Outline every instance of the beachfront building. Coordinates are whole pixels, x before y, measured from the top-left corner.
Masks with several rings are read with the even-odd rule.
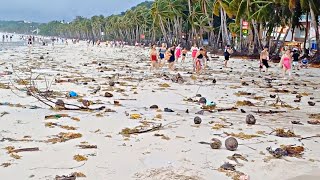
[[[306,41],[306,48],[312,50],[316,49],[317,45],[316,40],[316,33],[315,29],[311,24],[311,22],[310,15],[307,23],[306,19],[306,15],[302,15],[301,18],[300,22],[300,26],[295,28],[294,30],[288,26],[284,28],[278,27],[274,33],[271,35],[275,38],[273,39],[276,40],[280,32],[280,39],[282,42],[285,37],[285,42],[283,42],[287,45],[294,46],[298,46],[302,49],[304,47],[304,43],[305,39],[307,26],[309,27],[308,30],[308,35]],[[320,25],[319,27],[319,33],[320,31]],[[320,16],[319,19],[320,21]]]

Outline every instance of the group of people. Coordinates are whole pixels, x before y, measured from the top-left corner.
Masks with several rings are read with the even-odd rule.
[[[279,64],[279,68],[283,69],[282,70],[282,74],[284,79],[286,78],[286,73],[288,73],[290,79],[291,77],[292,79],[292,69],[296,69],[299,70],[299,66],[301,68],[307,68],[308,66],[308,60],[306,56],[301,56],[297,49],[295,48],[291,50],[290,48],[287,48],[284,52],[280,60]],[[269,64],[269,56],[268,47],[264,47],[260,54],[260,74],[264,66],[266,68],[266,72],[268,72]],[[301,58],[301,62],[300,60]]]
[[[10,38],[10,43],[12,41],[13,35],[8,36],[10,35],[5,35],[3,34],[2,38],[2,42],[5,42],[5,40],[8,42]]]
[[[162,68],[166,63],[167,61],[168,65],[168,67],[171,71],[175,70],[175,63],[178,63],[180,58],[181,59],[181,63],[184,63],[186,59],[187,55],[189,51],[185,48],[182,48],[180,44],[178,46],[174,45],[168,49],[166,44],[164,42],[161,47],[157,48],[157,46],[156,45],[152,45],[150,52],[151,68],[150,70]],[[193,71],[194,71],[199,74],[205,67],[206,65],[207,60],[209,60],[206,49],[204,48],[199,48],[195,45],[193,45],[191,49],[191,54],[193,66]]]

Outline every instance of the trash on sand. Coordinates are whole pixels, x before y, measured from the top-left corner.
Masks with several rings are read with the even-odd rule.
[[[45,119],[58,119],[64,117],[71,117],[67,114],[54,114],[56,115],[51,115],[45,116]]]
[[[138,119],[142,118],[140,114],[131,114],[130,117],[130,119]]]
[[[76,92],[72,91],[71,90],[68,94],[68,97],[77,97],[78,95]]]

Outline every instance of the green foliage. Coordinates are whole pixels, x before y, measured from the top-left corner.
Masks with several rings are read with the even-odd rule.
[[[40,24],[38,23],[32,23],[21,21],[0,21],[0,31],[3,32],[19,33],[21,34],[26,33],[24,34],[29,34],[34,30],[38,28]]]

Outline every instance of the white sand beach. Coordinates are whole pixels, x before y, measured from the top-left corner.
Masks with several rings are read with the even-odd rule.
[[[132,47],[119,48],[97,47],[87,47],[85,41],[78,44],[33,47],[30,54],[27,46],[0,50],[0,179],[20,180],[35,179],[53,179],[57,176],[69,175],[75,172],[82,172],[86,177],[76,179],[103,180],[179,180],[189,180],[232,179],[235,172],[222,172],[218,169],[226,162],[233,164],[238,174],[246,174],[253,180],[320,179],[320,165],[319,136],[300,140],[300,138],[320,135],[320,125],[311,125],[306,121],[319,119],[320,93],[320,70],[312,68],[295,71],[293,81],[283,80],[277,64],[271,64],[270,75],[263,73],[262,77],[258,77],[259,62],[255,60],[231,59],[228,70],[223,68],[223,58],[216,59],[212,58],[205,73],[198,76],[190,74],[192,66],[190,57],[185,64],[177,63],[178,72],[169,72],[167,67],[154,72],[149,72],[150,64],[147,49]],[[71,110],[53,110],[33,97],[27,95],[26,89],[31,73],[35,88],[42,91],[48,90],[53,91],[50,97],[53,100],[61,99],[66,103],[82,106],[81,99],[92,101],[90,108],[106,107],[106,109],[89,111]],[[268,147],[277,148],[282,145],[304,146],[304,150],[300,157],[284,156],[280,158],[273,157],[266,149]],[[197,102],[185,101],[189,98],[199,100],[196,94],[216,103],[217,107],[211,111],[204,111],[202,115],[195,114],[203,109]],[[125,135],[120,134],[124,128],[134,128],[141,125],[146,128],[161,124],[163,126],[157,130],[138,134]],[[223,143],[232,132],[240,144],[236,151],[228,151]],[[292,131],[299,137],[277,137],[273,131],[278,128]],[[202,141],[209,143],[213,137],[222,140],[222,149],[211,149],[210,145],[198,143]],[[80,133],[81,137],[75,138],[53,139],[60,133]],[[255,125],[246,125],[247,114],[253,114],[257,121]],[[171,80],[179,71],[185,82],[176,83]],[[21,148],[39,148],[39,151],[21,152],[13,152]],[[277,95],[284,104],[278,103],[276,107],[270,105],[276,102],[276,98],[271,98],[270,95]],[[66,98],[69,91],[75,91],[80,97],[74,98]],[[286,111],[282,113],[266,114],[253,112],[258,111]],[[82,155],[87,159],[79,162],[73,159],[75,155]],[[67,117],[46,118],[46,116],[66,113]],[[243,159],[229,160],[234,153],[242,155]],[[194,119],[198,115],[202,120],[201,125],[194,125]],[[83,149],[77,145],[95,145],[97,148]],[[238,101],[251,101],[252,106],[242,106]],[[298,94],[302,95],[301,102],[294,102]],[[239,108],[231,111],[217,111],[225,108]],[[142,118],[134,119],[129,117],[138,113]],[[114,97],[104,97],[106,92],[112,93]],[[164,108],[170,108],[175,112],[164,112]],[[149,109],[153,105],[157,105],[160,109]],[[315,106],[309,106],[308,101],[315,102]],[[299,120],[303,125],[290,123]],[[115,86],[108,85],[111,80],[115,82]],[[113,103],[119,100],[120,106]],[[165,83],[170,86],[159,86]],[[241,108],[247,113],[241,113]],[[244,135],[257,135],[257,137]],[[245,92],[252,94],[238,93]]]

